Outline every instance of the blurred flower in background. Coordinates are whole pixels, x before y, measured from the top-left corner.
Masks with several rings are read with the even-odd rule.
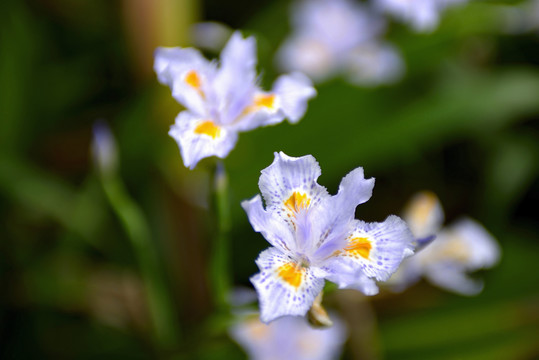
[[[285,316],[267,325],[261,322],[257,315],[246,316],[235,324],[229,331],[232,338],[243,347],[251,360],[273,360],[277,359],[290,360],[325,360],[338,359],[342,351],[343,345],[347,339],[347,332],[345,326],[338,316],[332,314],[334,326],[323,329],[316,329],[310,326],[304,318],[293,316]]]
[[[428,32],[432,31],[438,26],[440,15],[446,8],[467,1],[465,0],[374,0],[374,7],[379,10],[389,14],[398,19],[408,24],[415,30],[419,32]]]
[[[291,8],[292,26],[292,32],[282,45],[277,55],[277,60],[280,68],[287,71],[294,70],[303,72],[314,80],[319,82],[338,75],[343,75],[349,82],[362,86],[376,85],[394,82],[399,79],[403,71],[403,63],[396,49],[381,39],[386,25],[384,19],[365,7],[367,6],[348,0],[302,0],[295,3]]]
[[[307,77],[299,73],[284,75],[277,79],[271,92],[263,92],[257,84],[256,71],[256,46],[254,37],[242,38],[241,33],[235,32],[222,52],[220,66],[206,60],[197,49],[189,48],[160,48],[156,49],[154,68],[160,82],[171,87],[173,97],[188,109],[179,113],[169,133],[178,143],[185,166],[193,169],[201,159],[211,156],[226,157],[236,144],[239,132],[251,130],[258,127],[276,124],[287,118],[293,123],[298,122],[306,111],[307,103],[316,93]]]
[[[190,29],[191,39],[195,47],[216,53],[220,51],[224,46],[233,33],[232,29],[222,23],[207,21],[209,22],[202,22],[194,24]]]
[[[419,244],[415,254],[404,261],[401,267],[387,283],[395,289],[402,290],[416,282],[423,276],[432,284],[444,289],[464,295],[477,295],[483,288],[483,282],[473,279],[467,274],[475,271],[492,267],[500,260],[500,249],[495,239],[480,224],[473,220],[465,218],[459,220],[452,225],[444,228],[441,227],[444,219],[442,207],[436,195],[430,192],[422,192],[412,198],[404,213],[404,218],[409,225]],[[421,244],[421,239],[428,239],[429,243]],[[435,236],[434,240],[430,239]]]

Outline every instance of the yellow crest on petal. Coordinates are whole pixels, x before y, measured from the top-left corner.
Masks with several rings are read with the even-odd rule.
[[[297,289],[301,285],[305,269],[304,268],[293,263],[286,263],[280,266],[277,270],[278,276],[282,278],[285,282]]]
[[[258,94],[255,96],[254,103],[255,107],[264,107],[271,110],[274,110],[276,101],[276,95],[274,94]]]
[[[296,213],[307,208],[310,204],[310,198],[305,194],[297,192],[294,192],[284,203],[285,207],[291,211]]]
[[[368,260],[372,246],[371,242],[367,238],[361,237],[357,238],[353,238],[349,240],[348,245],[344,249],[347,255],[351,256],[356,257],[360,256]]]
[[[201,86],[201,80],[199,74],[194,70],[190,70],[185,76],[184,81],[189,85],[197,90],[200,90]]]
[[[193,131],[197,134],[203,134],[211,137],[214,139],[220,136],[221,134],[221,128],[213,123],[213,122],[209,120],[199,123]]]

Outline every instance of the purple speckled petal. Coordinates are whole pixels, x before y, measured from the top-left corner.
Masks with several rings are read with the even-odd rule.
[[[304,267],[298,264],[298,260],[284,254],[278,248],[269,248],[261,253],[256,262],[261,271],[250,279],[255,287],[259,296],[260,309],[261,313],[261,321],[267,323],[280,317],[287,315],[297,315],[301,316],[305,315],[313,303],[315,298],[323,288],[324,283],[324,279],[316,278],[308,267]]]

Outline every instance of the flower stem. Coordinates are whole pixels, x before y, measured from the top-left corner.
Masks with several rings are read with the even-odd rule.
[[[101,181],[108,200],[119,219],[134,249],[140,269],[144,284],[155,334],[155,339],[160,347],[169,348],[178,342],[180,333],[176,321],[176,316],[170,294],[164,279],[163,270],[160,265],[158,253],[152,240],[148,225],[143,212],[129,196],[120,178],[114,173],[109,174],[101,174]]]
[[[218,161],[213,171],[212,186],[212,206],[214,214],[215,226],[214,243],[212,249],[210,274],[214,299],[218,311],[222,312],[228,309],[228,300],[230,285],[229,250],[229,234],[231,225],[228,186],[228,180],[224,165],[221,161]]]

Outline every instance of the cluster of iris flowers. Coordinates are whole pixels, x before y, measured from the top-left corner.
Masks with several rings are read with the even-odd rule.
[[[241,203],[254,230],[262,234],[271,246],[260,254],[256,262],[260,272],[251,278],[259,300],[260,315],[247,317],[232,328],[231,334],[256,359],[272,358],[278,352],[287,358],[330,358],[339,353],[346,331],[338,317],[324,323],[335,325],[325,330],[312,330],[303,317],[320,304],[325,281],[333,282],[340,288],[355,289],[368,296],[378,294],[378,284],[398,292],[424,277],[437,286],[463,294],[475,294],[481,290],[482,284],[467,277],[467,272],[494,265],[499,257],[499,249],[494,239],[476,221],[465,219],[443,229],[443,210],[434,193],[418,194],[403,213],[403,219],[391,214],[382,222],[368,223],[354,218],[356,207],[370,199],[374,185],[374,178],[365,178],[363,168],[358,167],[342,179],[337,194],[333,195],[316,182],[322,171],[313,156],[292,157],[277,151],[273,163],[261,171],[259,183],[261,194]],[[307,102],[317,94],[312,83],[337,73],[347,73],[351,82],[370,85],[395,81],[402,73],[402,62],[395,49],[380,39],[385,25],[380,13],[387,12],[407,21],[417,30],[433,29],[438,20],[438,12],[448,5],[447,1],[430,0],[410,1],[376,0],[372,10],[347,0],[313,0],[300,2],[294,9],[293,32],[278,52],[280,68],[293,72],[279,77],[270,91],[261,89],[256,71],[256,43],[253,37],[244,38],[240,32],[234,32],[222,52],[219,61],[208,61],[195,48],[158,48],[155,53],[155,71],[160,82],[170,87],[174,98],[186,108],[178,116],[169,133],[178,144],[185,167],[193,169],[201,159],[213,156],[224,158],[234,149],[239,133],[279,123],[286,119],[296,124],[307,111]]]

